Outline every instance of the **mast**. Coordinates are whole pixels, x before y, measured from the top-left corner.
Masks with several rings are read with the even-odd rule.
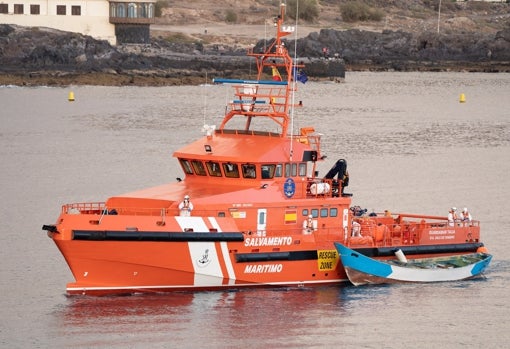
[[[296,88],[293,82],[294,76],[293,72],[304,65],[296,65],[288,52],[282,38],[295,32],[295,26],[283,26],[286,4],[280,4],[280,14],[272,19],[276,30],[276,38],[263,51],[256,53],[253,49],[249,49],[247,55],[256,59],[257,75],[257,80],[239,80],[213,79],[217,83],[230,83],[242,85],[234,85],[236,99],[230,103],[230,111],[226,114],[222,123],[219,128],[219,132],[226,129],[226,124],[234,117],[241,116],[246,118],[243,132],[249,132],[252,128],[252,119],[264,117],[272,119],[281,128],[280,136],[285,137],[289,129],[290,118],[289,113],[292,106],[292,95]],[[272,76],[272,80],[265,79],[268,73]]]

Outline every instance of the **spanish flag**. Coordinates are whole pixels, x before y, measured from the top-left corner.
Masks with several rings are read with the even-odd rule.
[[[274,81],[282,81],[281,75],[280,74],[278,70],[275,66],[272,66],[272,77]]]
[[[285,213],[284,217],[285,221],[285,224],[289,224],[296,223],[297,221],[297,211],[293,210],[286,210]]]

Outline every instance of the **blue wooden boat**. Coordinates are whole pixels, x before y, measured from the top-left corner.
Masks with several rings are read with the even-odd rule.
[[[335,246],[339,254],[346,273],[351,283],[355,285],[410,282],[424,283],[450,281],[454,281],[468,279],[478,276],[488,267],[492,258],[492,255],[480,252],[476,253],[427,258],[413,259],[407,259],[400,249],[395,251],[396,259],[377,260],[364,255],[339,243],[334,242]]]

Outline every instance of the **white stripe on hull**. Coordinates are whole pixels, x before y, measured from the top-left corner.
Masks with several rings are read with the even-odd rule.
[[[194,286],[197,287],[221,286],[224,278],[214,242],[197,242],[191,241],[187,243],[194,271]],[[209,228],[204,221],[202,217],[175,217],[178,223],[183,231],[191,228],[195,232],[208,232]],[[215,227],[220,232],[219,226],[214,219]]]
[[[228,285],[234,285],[235,283],[235,274],[231,259],[230,258],[227,242],[221,242],[220,244],[224,262],[227,270],[228,278]],[[218,223],[214,217],[208,217],[210,224],[219,232],[223,232],[223,231]]]

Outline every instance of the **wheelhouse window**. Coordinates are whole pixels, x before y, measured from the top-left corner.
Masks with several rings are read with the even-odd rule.
[[[64,5],[57,5],[56,10],[57,8],[57,15],[66,15],[66,6]]]
[[[306,163],[300,163],[299,166],[299,176],[304,177],[305,177],[307,173],[306,170]]]
[[[275,172],[274,176],[277,177],[282,177],[283,173],[283,168],[282,164],[277,164],[275,168]]]
[[[8,4],[0,4],[0,13],[7,14],[8,12]]]
[[[186,174],[193,174],[193,171],[191,165],[189,161],[184,159],[181,159],[180,162],[183,169]]]
[[[207,169],[208,171],[210,176],[220,177],[222,176],[219,163],[210,161],[206,163]]]
[[[243,177],[246,178],[256,178],[256,169],[255,165],[251,164],[243,164],[242,167]]]
[[[72,6],[71,9],[71,14],[75,16],[80,16],[81,14],[81,6]]]
[[[223,165],[223,169],[226,177],[233,178],[239,178],[239,169],[237,164],[228,163],[224,163]]]
[[[30,14],[35,15],[39,15],[40,13],[40,5],[30,5]]]
[[[206,171],[204,166],[202,162],[197,160],[193,160],[192,162],[192,166],[194,170],[195,173],[202,176],[206,176]]]
[[[22,4],[14,4],[14,14],[24,14],[24,5]]]
[[[276,165],[272,164],[263,164],[261,167],[261,175],[262,179],[270,179],[274,177],[275,173]]]
[[[296,177],[297,175],[297,164],[295,163],[286,163],[285,166],[285,177]]]
[[[318,216],[319,210],[317,209],[307,210],[309,209],[302,209],[302,217],[307,217],[310,213],[315,218],[319,217]],[[332,208],[330,209],[329,210],[329,217],[337,217],[338,215],[338,209],[336,208]],[[328,209],[326,208],[321,208],[320,211],[320,217],[328,217]]]

